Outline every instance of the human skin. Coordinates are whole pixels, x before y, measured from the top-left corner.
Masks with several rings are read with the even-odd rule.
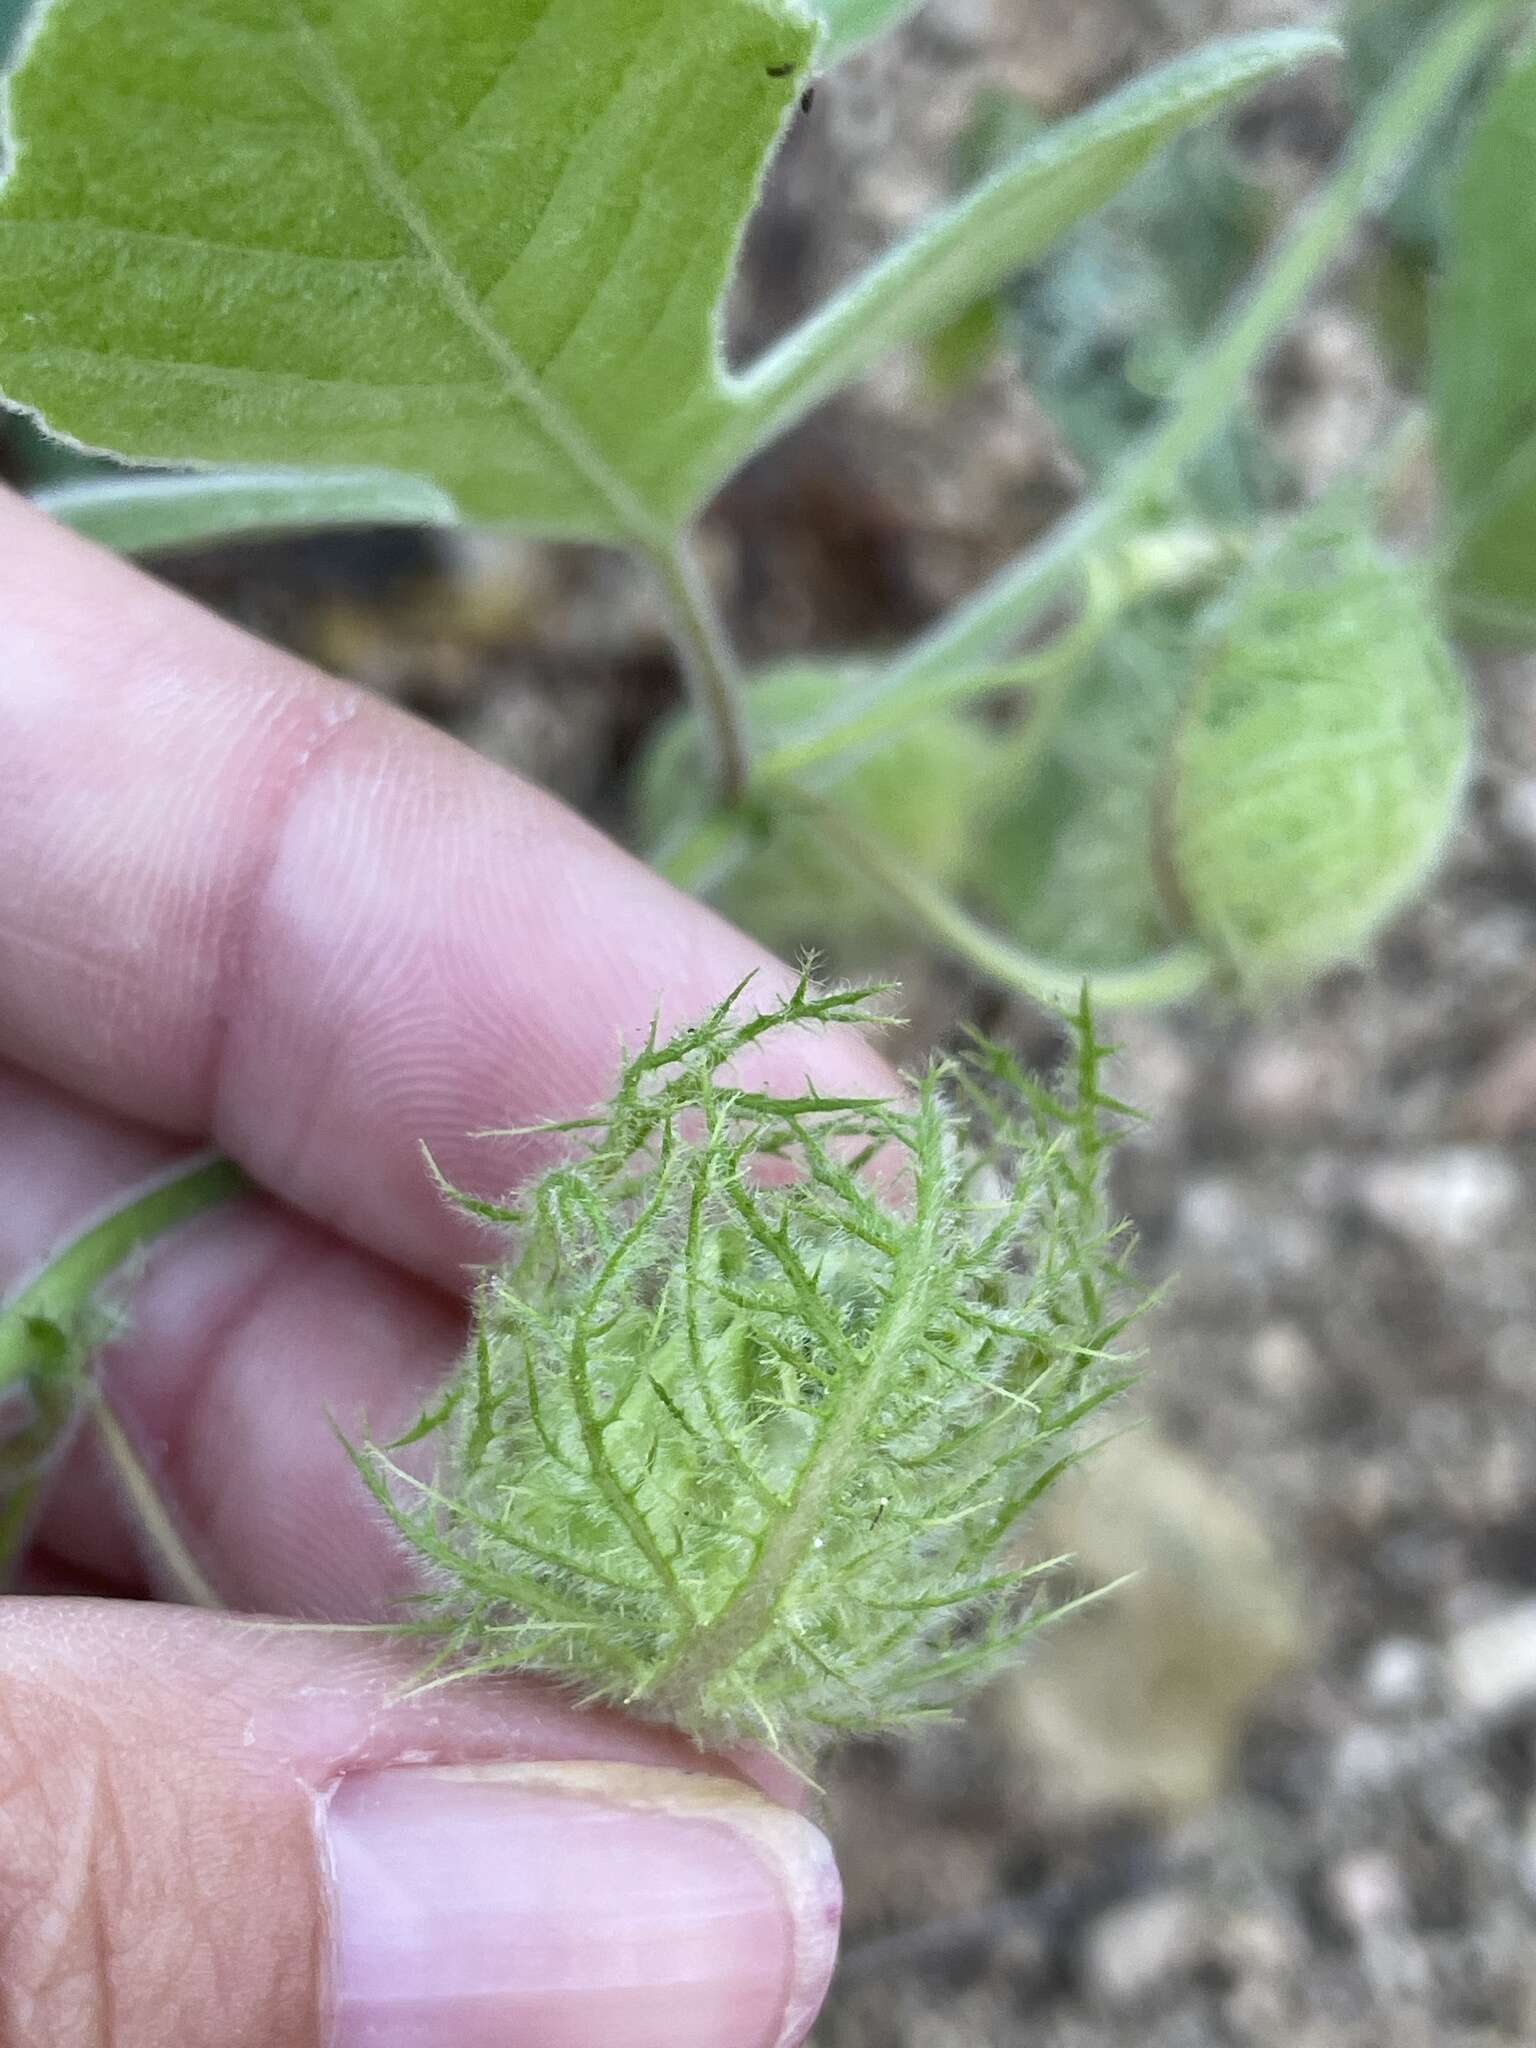
[[[260,1192],[185,1229],[156,1251],[134,1293],[131,1327],[102,1363],[113,1403],[230,1616],[173,1609],[90,1437],[79,1440],[52,1490],[28,1567],[31,1592],[0,1602],[0,2048],[664,2048],[789,2048],[815,2015],[836,1947],[837,1885],[827,1846],[762,1759],[705,1757],[669,1735],[577,1709],[533,1682],[467,1683],[406,1699],[412,1655],[372,1634],[253,1626],[250,1615],[371,1623],[398,1613],[411,1568],[351,1474],[327,1417],[386,1434],[415,1414],[461,1343],[465,1270],[486,1248],[423,1174],[422,1143],[460,1186],[499,1194],[537,1163],[536,1144],[472,1134],[580,1112],[607,1092],[620,1042],[703,1009],[750,972],[772,993],[788,972],[545,796],[400,713],[248,638],[0,492],[0,1296],[97,1210],[174,1157],[211,1143],[240,1162]],[[892,1078],[859,1039],[835,1033],[774,1054],[765,1080],[870,1092]]]

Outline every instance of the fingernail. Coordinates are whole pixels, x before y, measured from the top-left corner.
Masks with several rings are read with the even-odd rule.
[[[699,2048],[796,2048],[824,1995],[836,1949],[840,1894],[830,1849],[814,1826],[747,1787],[707,1775],[625,1765],[543,1764],[399,1769],[343,1779],[326,1812],[335,1917],[335,2048]]]

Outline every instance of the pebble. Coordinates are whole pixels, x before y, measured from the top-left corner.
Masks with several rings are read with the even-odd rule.
[[[1364,1205],[1377,1220],[1429,1248],[1449,1253],[1474,1249],[1502,1227],[1523,1200],[1522,1178],[1511,1162],[1493,1150],[1460,1145],[1412,1157],[1385,1159],[1367,1170],[1359,1190]]]
[[[1104,2005],[1120,2009],[1133,2008],[1170,1980],[1188,1973],[1200,1961],[1204,1947],[1202,1914],[1196,1897],[1182,1890],[1169,1889],[1129,1901],[1102,1915],[1087,1935],[1084,1957],[1085,1975],[1090,1991]]]
[[[1303,1403],[1318,1393],[1322,1366],[1314,1346],[1297,1323],[1278,1321],[1264,1325],[1251,1340],[1247,1359],[1249,1376],[1256,1389],[1277,1404],[1289,1407]]]
[[[1384,1713],[1401,1714],[1419,1709],[1428,1701],[1434,1686],[1436,1657],[1431,1645],[1411,1637],[1393,1637],[1378,1642],[1368,1656],[1363,1675],[1365,1692],[1371,1706]]]
[[[1457,1631],[1447,1646],[1447,1664],[1453,1693],[1462,1706],[1482,1720],[1500,1721],[1536,1705],[1536,1597],[1510,1605]]]
[[[1404,1925],[1408,1918],[1408,1903],[1402,1876],[1395,1862],[1383,1852],[1368,1849],[1343,1858],[1329,1873],[1328,1890],[1332,1905],[1341,1922],[1359,1936],[1376,1929]]]

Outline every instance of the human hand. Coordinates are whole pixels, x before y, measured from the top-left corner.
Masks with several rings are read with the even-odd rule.
[[[112,1401],[219,1596],[236,1610],[341,1622],[398,1615],[410,1568],[355,1482],[325,1417],[366,1417],[379,1436],[410,1419],[460,1343],[463,1270],[484,1248],[434,1194],[420,1166],[423,1140],[458,1184],[500,1193],[530,1159],[465,1134],[579,1111],[607,1091],[620,1038],[703,1007],[755,968],[779,986],[783,970],[545,797],[409,719],[247,638],[0,495],[0,1296],[99,1207],[189,1147],[217,1144],[264,1192],[187,1229],[156,1253],[134,1295],[133,1327],[105,1361]],[[838,1887],[821,1835],[749,1780],[780,1790],[765,1764],[705,1758],[665,1734],[575,1709],[535,1684],[459,1685],[405,1699],[413,1655],[371,1635],[285,1629],[143,1603],[164,1591],[93,1443],[82,1441],[59,1476],[37,1534],[32,1583],[117,1597],[0,1600],[0,2043],[42,2048],[499,2048],[787,2048],[809,2025],[832,1967]],[[827,1038],[807,1055],[826,1088],[866,1090],[890,1079],[858,1042]]]

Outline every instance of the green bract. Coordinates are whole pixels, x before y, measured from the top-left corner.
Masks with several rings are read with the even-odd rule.
[[[1272,994],[1356,953],[1431,871],[1454,825],[1472,744],[1472,719],[1465,683],[1417,575],[1372,538],[1366,506],[1349,500],[1313,508],[1280,532],[1222,598],[1199,613],[1165,602],[1139,607],[1096,654],[1039,768],[1000,814],[979,856],[978,888],[1024,946],[1100,975],[1129,970],[1179,941],[1204,948],[1218,977],[1251,993]]]
[[[1093,655],[1042,760],[998,812],[977,852],[976,892],[1016,938],[1035,952],[1091,972],[1125,969],[1156,955],[1180,935],[1159,882],[1159,801],[1165,791],[1168,746],[1187,687],[1189,661],[1187,612],[1144,605]]]
[[[391,1450],[360,1450],[358,1462],[432,1581],[422,1619],[451,1671],[529,1667],[711,1741],[747,1735],[804,1757],[832,1730],[877,1730],[940,1711],[1007,1661],[1042,1615],[1010,1546],[1027,1507],[1081,1448],[1080,1424],[1125,1382],[1109,1351],[1123,1320],[1110,1303],[1119,1275],[1099,1187],[1107,1113],[1090,1022],[1079,1019],[1076,1085],[1058,1101],[994,1051],[928,1074],[900,1101],[776,1098],[756,1092],[742,1059],[769,1034],[870,1018],[869,992],[818,994],[806,984],[758,1017],[730,998],[695,1027],[628,1058],[611,1103],[572,1133],[580,1145],[503,1207],[453,1197],[506,1240],[479,1290],[473,1339],[446,1399],[411,1435],[437,1447],[429,1478],[407,1477]]]
[[[1208,622],[1172,760],[1166,828],[1166,881],[1190,927],[1251,987],[1294,981],[1356,951],[1423,879],[1446,843],[1466,775],[1472,725],[1464,682],[1414,574],[1377,546],[1360,516],[1325,508],[1300,522]]]

